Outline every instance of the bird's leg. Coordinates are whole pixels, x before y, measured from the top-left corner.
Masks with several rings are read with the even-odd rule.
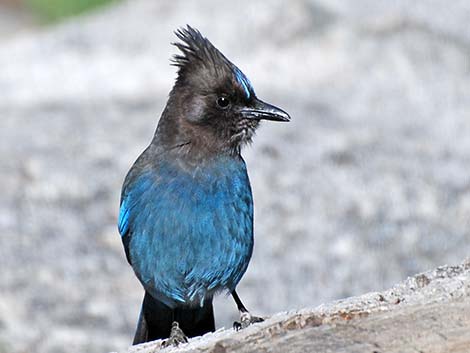
[[[233,292],[232,290],[232,295],[237,305],[238,309],[240,313],[240,320],[238,323],[237,321],[233,323],[233,328],[237,331],[241,329],[243,329],[254,323],[256,323],[264,321],[264,319],[260,317],[252,316],[243,304],[235,290]]]
[[[179,326],[178,322],[174,321],[172,325],[170,336],[168,339],[162,342],[162,347],[165,348],[171,346],[175,346],[175,347],[179,346],[179,344],[188,342],[188,338],[187,337],[184,333]]]

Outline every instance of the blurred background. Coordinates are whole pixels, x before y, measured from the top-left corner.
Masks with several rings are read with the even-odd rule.
[[[456,264],[470,253],[470,5],[469,1],[306,0],[280,1],[244,0],[232,3],[214,1],[0,0],[0,353],[38,352],[42,353],[123,351],[131,342],[143,292],[126,261],[116,226],[121,184],[128,168],[150,141],[176,74],[168,59],[176,52],[174,30],[187,23],[195,26],[240,67],[251,80],[259,97],[286,109],[294,119],[288,124],[263,124],[252,146],[244,151],[255,196],[255,248],[252,262],[238,289],[248,308],[262,316],[285,310],[319,305],[323,302],[386,288],[412,274],[447,263]],[[216,302],[217,327],[229,327],[238,314],[232,299],[221,296]]]

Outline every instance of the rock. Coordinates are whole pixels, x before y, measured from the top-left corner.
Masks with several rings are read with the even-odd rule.
[[[186,345],[170,349],[160,349],[161,340],[131,347],[126,353],[177,352],[210,352],[214,353],[247,352],[299,353],[312,351],[321,352],[355,353],[370,352],[434,352],[467,352],[470,345],[470,318],[468,314],[470,307],[470,269],[468,261],[459,266],[444,266],[435,271],[417,275],[398,285],[381,293],[371,293],[326,304],[315,308],[276,314],[261,324],[257,324],[239,332],[231,330],[222,330],[193,339]],[[426,287],[415,288],[414,282],[425,277],[430,281]],[[444,269],[444,275],[437,274]]]

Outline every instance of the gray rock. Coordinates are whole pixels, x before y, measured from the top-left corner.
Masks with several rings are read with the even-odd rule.
[[[394,353],[413,352],[440,353],[444,352],[467,353],[470,342],[470,317],[468,313],[470,306],[469,290],[470,286],[470,263],[467,261],[458,266],[443,266],[431,271],[414,276],[388,290],[381,293],[375,292],[322,305],[315,308],[279,313],[259,324],[253,325],[239,332],[231,330],[222,330],[192,339],[186,344],[166,349],[165,352],[225,352],[245,352],[300,353],[313,351],[339,353],[386,352]],[[150,353],[161,349],[162,340],[129,347],[128,353]]]

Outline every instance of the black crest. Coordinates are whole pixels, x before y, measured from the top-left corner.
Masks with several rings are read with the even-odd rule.
[[[231,62],[206,38],[196,29],[188,25],[187,27],[178,29],[175,33],[181,42],[172,43],[183,53],[174,55],[172,61],[173,65],[179,67],[178,74],[180,78],[189,72],[194,73],[198,72],[198,69],[202,69],[217,77],[229,76],[234,78],[235,82],[240,85],[248,98],[252,95],[253,89],[250,82],[237,66]]]
[[[188,25],[186,28],[181,28],[175,31],[176,36],[182,41],[173,44],[183,53],[174,55],[173,60],[173,65],[182,68],[188,65],[192,64],[196,65],[200,64],[206,66],[210,65],[213,66],[219,65],[222,63],[226,64],[230,66],[232,65],[224,55],[206,38],[197,30]]]

